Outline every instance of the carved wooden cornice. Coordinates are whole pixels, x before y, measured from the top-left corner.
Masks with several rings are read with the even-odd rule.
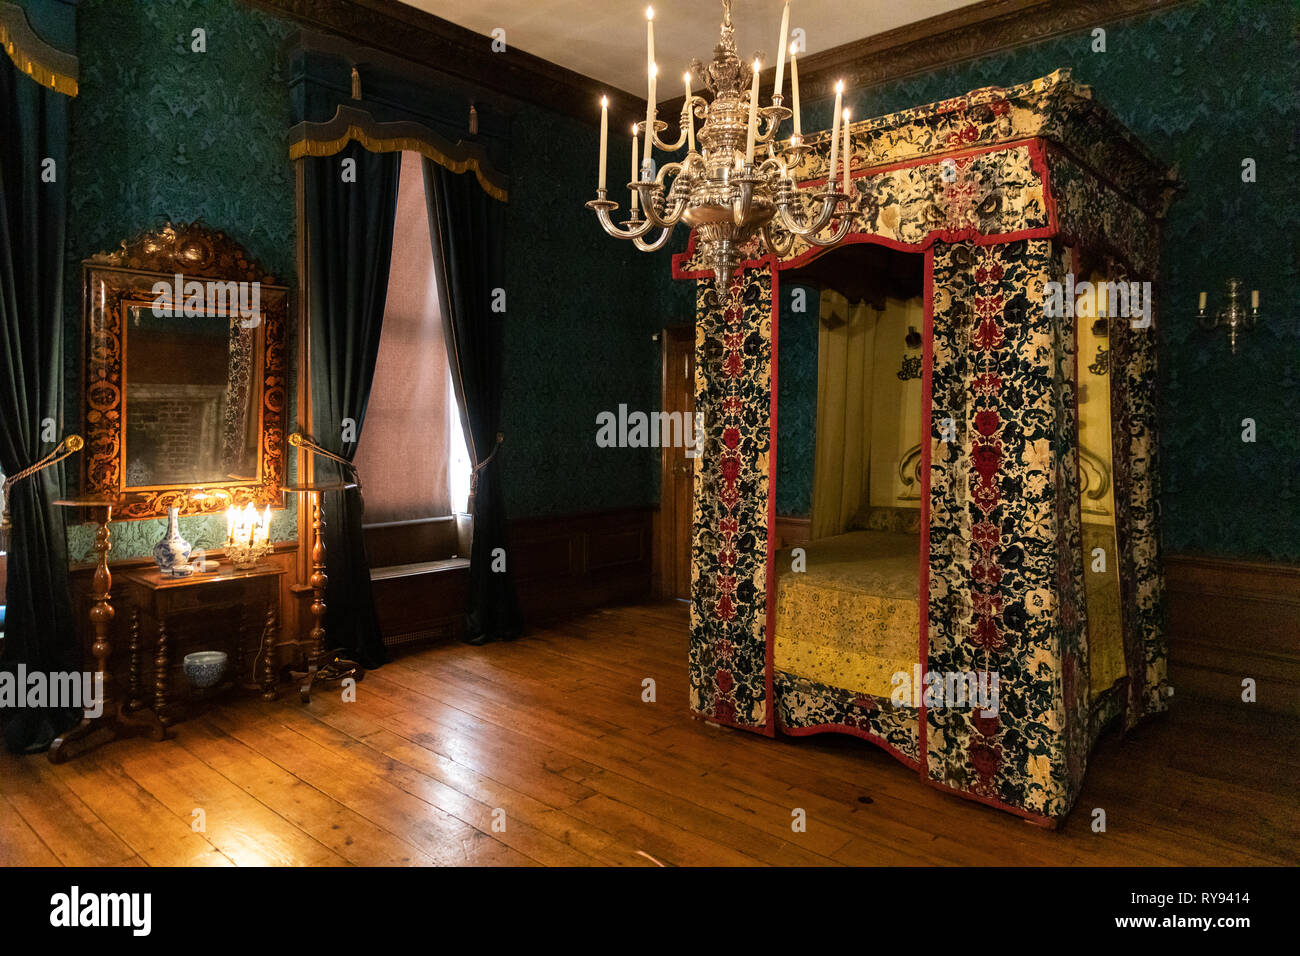
[[[628,94],[526,52],[511,48],[508,54],[491,53],[490,38],[395,0],[244,0],[250,4],[324,32],[339,36],[360,47],[369,47],[514,98],[545,107],[592,124],[598,123],[600,95],[610,96],[611,120],[628,121],[644,116],[644,103]]]
[[[810,90],[842,78],[849,90],[863,88],[1092,27],[1105,27],[1126,18],[1190,3],[1197,0],[988,0],[800,58],[800,81]]]
[[[317,29],[468,81],[488,89],[596,124],[600,95],[609,95],[612,122],[644,116],[644,105],[638,98],[525,52],[514,50],[508,55],[491,53],[489,38],[395,0],[245,0],[251,4]],[[828,88],[834,79],[843,78],[848,89],[867,87],[1094,26],[1107,26],[1123,19],[1192,2],[1197,0],[987,0],[801,58],[798,69],[806,100],[813,100],[813,89]],[[681,96],[660,102],[660,116],[677,116],[681,105]],[[762,82],[770,88],[773,70],[769,67]]]

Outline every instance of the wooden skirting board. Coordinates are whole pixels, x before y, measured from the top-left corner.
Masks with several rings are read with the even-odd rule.
[[[810,539],[810,531],[811,523],[810,518],[778,515],[775,521],[775,529],[778,548],[785,548],[807,543]]]
[[[1167,555],[1166,572],[1170,678],[1179,696],[1189,695],[1300,716],[1300,567],[1185,555]],[[1256,703],[1247,705],[1242,701],[1243,680],[1252,677],[1256,683]]]

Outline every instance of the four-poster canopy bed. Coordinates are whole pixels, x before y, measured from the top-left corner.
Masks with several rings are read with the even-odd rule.
[[[909,545],[907,515],[870,519],[858,548],[807,546],[808,577],[787,567],[775,541],[776,348],[781,276],[823,253],[795,235],[786,252],[748,240],[726,289],[717,289],[715,263],[696,239],[674,261],[675,277],[697,280],[697,409],[705,414],[706,444],[696,463],[689,663],[691,709],[703,719],[764,734],[848,733],[871,740],[917,771],[930,784],[1050,826],[1068,813],[1079,791],[1089,753],[1103,726],[1120,716],[1126,728],[1167,705],[1158,527],[1155,415],[1156,330],[1152,321],[1094,309],[1100,320],[1049,307],[1049,291],[1071,277],[1120,282],[1152,281],[1157,271],[1158,225],[1176,186],[1171,174],[1063,70],[1048,77],[1008,89],[995,88],[853,124],[851,209],[857,215],[847,240],[924,255],[920,500]],[[921,675],[997,677],[997,708],[963,706],[922,693],[898,707],[886,694],[855,654],[896,665],[902,653]],[[1081,446],[1079,342],[1099,330],[1110,352],[1102,449]],[[803,650],[779,639],[800,608],[777,601],[778,587],[819,587],[826,634],[805,626]],[[827,179],[829,135],[804,137],[807,149],[790,178],[812,186]],[[1117,590],[1105,613],[1085,583],[1099,549],[1116,572]],[[1102,474],[1112,511],[1102,539],[1086,513]],[[829,608],[824,587],[840,587],[844,611]],[[875,635],[851,632],[864,613]]]

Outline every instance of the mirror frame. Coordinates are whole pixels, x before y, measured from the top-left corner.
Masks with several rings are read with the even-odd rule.
[[[188,515],[223,513],[229,505],[282,508],[281,491],[286,469],[285,422],[287,407],[286,344],[289,292],[233,239],[196,221],[179,227],[170,223],[121,243],[120,249],[83,260],[82,415],[86,446],[83,454],[82,491],[88,495],[124,498],[113,515],[122,519],[164,517],[173,506]],[[125,429],[124,400],[128,373],[124,367],[126,311],[130,304],[153,299],[153,286],[161,280],[171,284],[178,273],[186,279],[260,283],[261,331],[261,364],[258,478],[254,481],[164,485],[125,489]]]

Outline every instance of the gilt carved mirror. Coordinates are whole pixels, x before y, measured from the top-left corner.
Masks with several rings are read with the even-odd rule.
[[[285,467],[285,332],[289,293],[234,240],[201,224],[174,226],[169,224],[83,262],[83,390],[85,439],[83,486],[86,493],[125,496],[116,513],[124,518],[156,517],[177,506],[185,514],[220,512],[232,505],[279,506]]]

